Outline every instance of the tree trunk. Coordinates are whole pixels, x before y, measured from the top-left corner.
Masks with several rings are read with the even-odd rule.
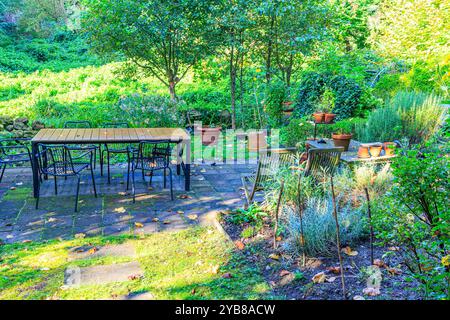
[[[230,67],[229,65],[230,71],[230,84],[231,98],[232,118],[232,129],[236,129],[236,69],[234,61],[235,58],[234,47],[231,48],[230,59]]]
[[[174,81],[170,81],[169,84],[169,91],[171,99],[171,100],[175,101],[177,99],[176,94],[176,83]]]
[[[272,15],[270,24],[270,28],[269,33],[268,31],[269,37],[267,47],[266,66],[266,80],[267,84],[270,84],[271,78],[271,64],[272,60],[273,44],[273,30],[275,22],[275,15]]]

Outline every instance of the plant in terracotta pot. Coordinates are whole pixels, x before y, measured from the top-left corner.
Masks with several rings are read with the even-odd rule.
[[[348,151],[351,139],[353,135],[352,132],[352,125],[348,122],[344,122],[343,121],[336,123],[333,127],[333,131],[332,136],[334,144],[337,147],[344,147],[344,151]]]
[[[370,146],[366,144],[361,144],[358,149],[358,158],[370,158],[371,156],[369,152],[369,150]]]
[[[375,144],[371,144],[370,147],[369,151],[372,157],[379,157],[381,153],[383,147],[381,143],[373,143]]]
[[[314,115],[315,119],[316,119],[316,123],[318,123],[317,119],[318,119],[320,113],[322,118],[321,124],[322,123],[332,123],[337,115],[331,112],[334,109],[335,103],[335,96],[332,90],[328,88],[327,87],[324,91],[317,104],[318,106],[317,111]]]
[[[383,143],[383,147],[386,156],[391,156],[395,154],[395,152],[396,144],[393,142],[385,142]]]

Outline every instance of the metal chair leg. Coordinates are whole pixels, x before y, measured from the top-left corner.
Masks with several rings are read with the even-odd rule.
[[[133,199],[133,203],[135,203],[135,169],[132,168],[132,189]]]
[[[101,150],[100,153],[100,172],[102,177],[103,177],[103,173],[104,157],[104,152],[107,150]]]
[[[90,168],[92,181],[93,183],[94,194],[97,199],[97,193],[95,179],[93,170],[92,165]]]
[[[112,183],[111,182],[110,166],[110,154],[107,150],[106,154],[107,152],[107,168],[108,180],[108,184]]]
[[[58,193],[57,183],[57,179],[55,175],[54,177],[54,187],[55,195],[59,194]]]
[[[1,172],[0,177],[0,184],[1,182],[6,168],[6,164],[4,164],[4,165]]]
[[[166,184],[167,186],[166,179],[167,181],[166,174],[166,170],[164,167],[163,174],[164,175],[163,179],[164,185],[163,183],[164,189],[166,189]]]
[[[76,193],[75,206],[75,212],[78,212],[78,200],[79,196],[80,182],[81,177],[79,176],[77,176],[78,180],[77,181],[77,189]]]
[[[39,205],[40,191],[40,185],[38,185],[36,189],[37,190],[36,205],[36,210],[37,210]]]
[[[174,200],[173,191],[173,184],[172,171],[170,167],[167,169],[169,169],[169,173],[170,177],[169,175],[170,185],[171,199],[172,201]]]
[[[127,185],[126,190],[129,190],[130,174],[130,169],[131,161],[129,153],[127,151],[127,163],[128,161],[127,166]]]
[[[150,172],[150,181],[149,182],[151,186],[152,182],[154,172],[152,169]]]

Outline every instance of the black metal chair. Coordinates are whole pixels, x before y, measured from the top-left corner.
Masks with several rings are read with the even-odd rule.
[[[110,159],[112,154],[127,154],[127,191],[129,188],[130,173],[131,163],[131,158],[133,150],[133,146],[129,144],[117,143],[112,144],[105,144],[105,149],[102,150],[100,156],[100,163],[101,175],[103,176],[104,155],[106,152],[107,161],[108,184],[112,183],[111,182],[110,163]],[[102,127],[109,128],[129,128],[129,124],[126,122],[112,122],[110,123],[105,123]]]
[[[89,151],[93,149],[94,149],[94,169],[96,168],[97,150],[99,150],[99,155],[101,155],[101,146],[91,145],[69,145],[68,148],[73,151],[80,151],[80,153],[76,155],[72,154],[74,160],[76,158],[81,158],[87,155],[88,155]],[[91,122],[86,120],[81,120],[83,121],[65,121],[63,127],[66,128],[70,128],[74,129],[77,128],[84,129],[88,129],[92,128],[92,126]],[[88,151],[87,153],[83,152],[87,150]]]
[[[132,151],[133,156],[131,169],[132,173],[132,184],[133,202],[135,202],[135,170],[142,170],[143,176],[145,171],[150,171],[150,184],[152,183],[153,173],[158,170],[163,170],[164,188],[166,188],[167,181],[166,173],[169,169],[170,189],[172,201],[174,199],[173,194],[173,184],[172,171],[170,167],[171,143],[169,140],[161,140],[157,141],[141,141],[137,150]]]
[[[75,212],[78,212],[78,202],[80,183],[81,178],[80,173],[86,169],[90,169],[95,197],[97,197],[96,185],[93,170],[93,160],[94,148],[89,150],[85,148],[85,150],[89,155],[89,161],[84,161],[85,159],[78,158],[76,159],[72,157],[70,148],[64,145],[50,145],[38,144],[38,168],[41,175],[48,175],[54,177],[55,190],[55,194],[58,193],[56,177],[62,177],[66,178],[70,176],[77,176],[77,188],[75,200]],[[39,203],[39,193],[40,185],[38,188],[38,193],[36,201],[36,209],[38,209]]]
[[[27,162],[31,162],[31,157],[30,148],[26,145],[19,143],[22,142],[27,142],[31,140],[27,138],[12,138],[8,139],[4,139],[0,140],[0,171],[1,169],[0,178],[0,183],[4,175],[5,170],[7,166],[11,166],[15,164]],[[10,144],[15,142],[20,144],[11,145]]]

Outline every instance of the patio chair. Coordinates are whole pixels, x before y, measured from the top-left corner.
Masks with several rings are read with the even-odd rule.
[[[101,151],[100,158],[100,165],[101,175],[103,176],[104,153],[106,153],[107,160],[107,164],[108,184],[112,183],[111,182],[110,161],[111,155],[116,154],[127,154],[127,185],[126,189],[129,189],[130,172],[131,164],[131,158],[133,147],[131,144],[115,143],[113,144],[105,144],[104,146],[105,148]],[[129,124],[126,122],[112,122],[103,124],[103,127],[108,128],[129,128]]]
[[[75,212],[78,212],[78,200],[81,176],[80,175],[83,170],[90,169],[91,176],[93,184],[94,195],[97,197],[96,185],[93,170],[93,154],[95,149],[93,148],[89,150],[85,149],[89,156],[89,161],[85,161],[85,159],[77,158],[78,159],[73,158],[71,154],[72,150],[68,147],[64,145],[50,145],[38,144],[38,168],[41,175],[52,176],[54,177],[55,192],[56,196],[58,192],[57,185],[57,177],[62,177],[66,178],[70,176],[77,176],[77,187],[75,199]],[[39,185],[36,203],[36,209],[38,209],[39,203],[39,191],[40,187]]]
[[[300,168],[305,176],[312,176],[316,179],[318,179],[322,176],[329,176],[333,175],[339,163],[341,155],[344,150],[344,147],[338,147],[334,148],[322,148],[324,149],[314,148],[308,150],[308,157],[306,163],[305,169]]]
[[[96,168],[97,150],[99,150],[99,155],[101,155],[101,146],[91,145],[69,145],[68,148],[73,151],[80,151],[80,153],[78,154],[72,154],[73,158],[81,158],[89,154],[89,153],[93,148],[94,150],[94,169]],[[77,128],[84,129],[88,129],[92,128],[92,126],[91,122],[86,120],[81,120],[83,121],[65,121],[63,127],[66,128],[70,128],[74,129]],[[84,152],[82,151],[87,151],[88,152]]]
[[[23,138],[13,138],[9,139],[4,139],[0,140],[0,171],[1,169],[0,178],[0,184],[7,166],[11,166],[15,164],[27,162],[31,162],[31,155],[30,150],[28,146],[20,143],[27,142],[31,139]],[[16,143],[15,145],[11,145],[11,143]]]
[[[170,163],[171,149],[170,140],[162,140],[158,141],[143,141],[139,143],[139,147],[137,150],[133,150],[132,154],[133,154],[131,170],[132,172],[132,182],[133,204],[135,201],[135,170],[142,170],[143,174],[146,171],[150,171],[150,184],[152,183],[153,173],[158,170],[163,170],[164,188],[166,188],[166,182],[167,178],[166,175],[167,169],[169,172],[171,199],[173,200],[173,186],[172,171],[170,167]]]
[[[273,180],[274,177],[280,168],[292,166],[296,164],[296,159],[295,154],[289,149],[277,149],[275,150],[271,150],[262,154],[259,158],[257,168],[255,174],[247,175],[241,178],[245,195],[247,201],[247,205],[251,204],[257,191],[263,191],[268,183]]]

